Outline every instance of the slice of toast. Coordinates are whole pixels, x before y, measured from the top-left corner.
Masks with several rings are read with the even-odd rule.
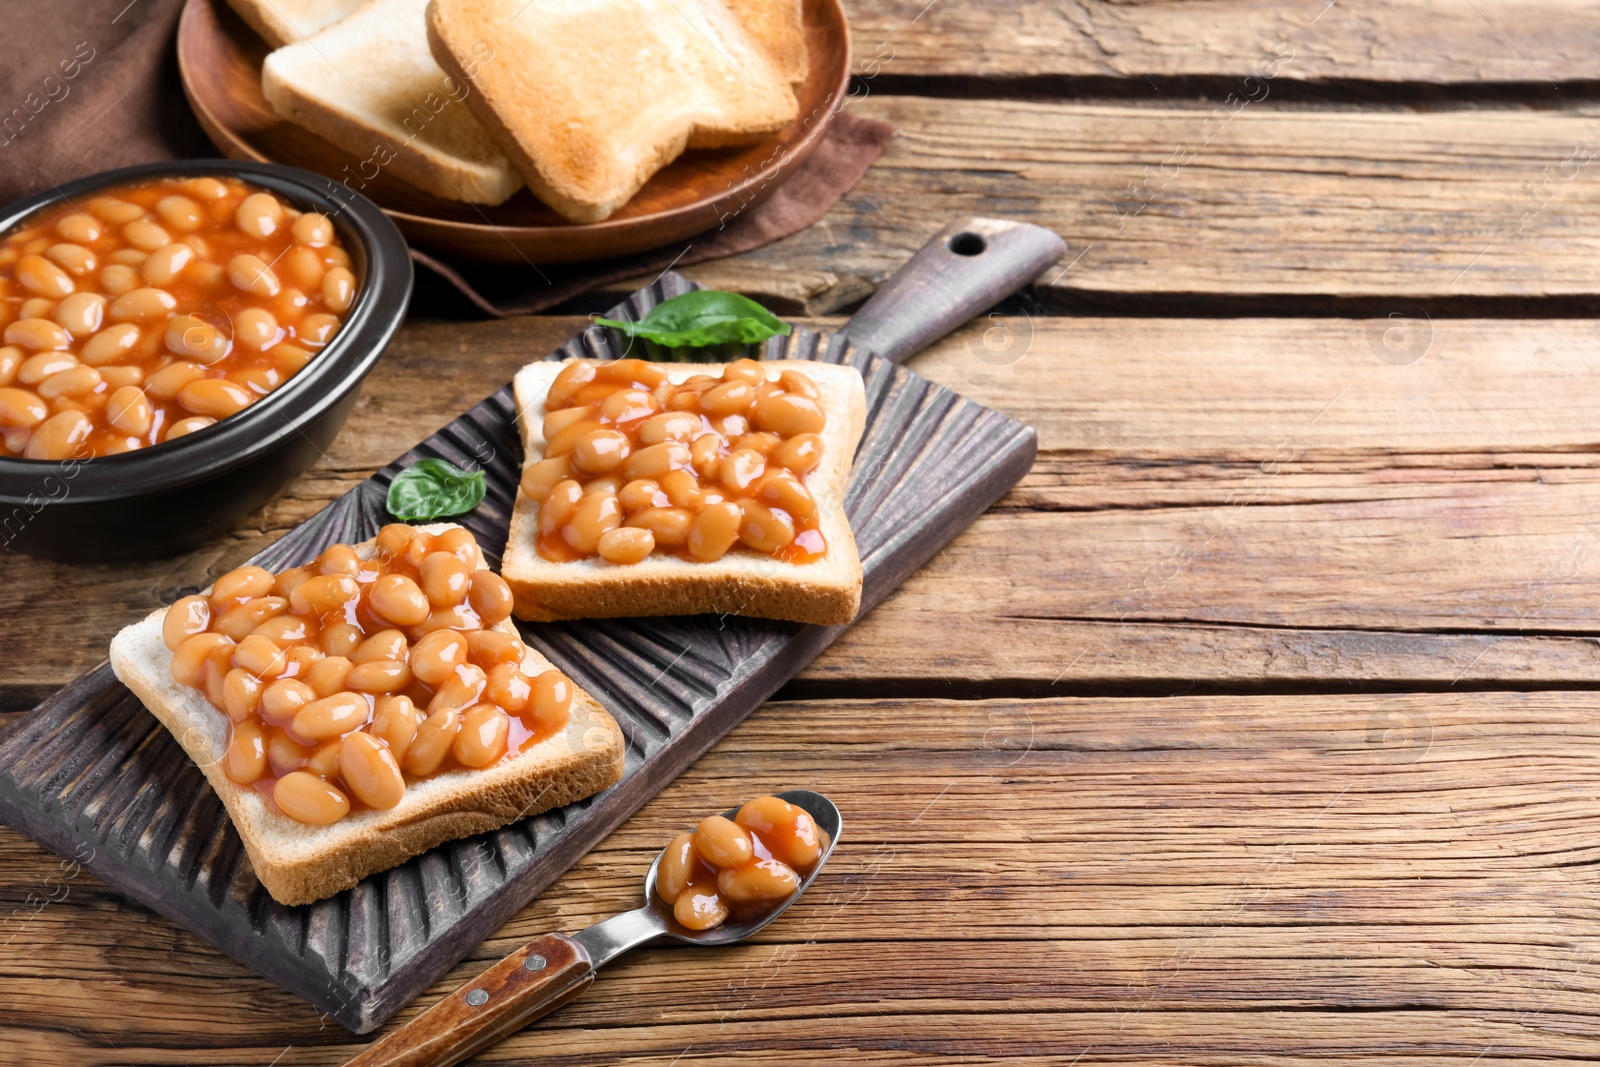
[[[804,28],[802,0],[723,0],[744,28],[769,55],[792,84],[797,87],[806,81],[809,71],[809,58]]]
[[[433,0],[428,9],[429,43],[442,66],[473,84],[467,103],[516,166],[534,194],[573,223],[603,221],[631,199],[652,176],[690,147],[714,147],[748,143],[780,130],[795,120],[799,107],[791,82],[794,64],[791,45],[773,51],[744,28],[725,0],[520,0]],[[781,17],[760,22],[767,39],[782,40]],[[492,45],[493,58],[483,59],[484,41]],[[751,4],[775,4],[777,0],[744,0]]]
[[[625,745],[617,723],[589,694],[576,686],[567,727],[560,733],[484,770],[459,769],[408,783],[403,799],[391,810],[359,810],[328,826],[300,824],[277,811],[262,795],[229,779],[221,766],[228,739],[229,718],[197,690],[177,683],[169,674],[172,655],[162,640],[164,608],[121,630],[110,645],[111,668],[173,735],[202,771],[222,801],[241,838],[255,874],[273,898],[284,905],[308,904],[352,887],[369,874],[388,869],[445,841],[493,830],[508,823],[593,795],[621,779]],[[537,674],[552,665],[530,647],[522,669]],[[374,549],[370,541],[356,548],[367,559]],[[438,524],[419,528],[437,533],[452,524]],[[495,628],[516,634],[508,619]]]
[[[352,13],[367,0],[228,0],[229,4],[238,15],[270,45],[277,48],[305,39]]]
[[[522,186],[522,178],[473,114],[466,101],[473,92],[470,82],[446,75],[429,52],[424,23],[427,0],[372,0],[359,10],[309,38],[270,53],[262,68],[262,93],[277,114],[342,148],[362,161],[344,180],[365,184],[385,170],[423,190],[445,199],[498,205]]]
[[[541,556],[536,549],[538,503],[519,492],[512,515],[501,573],[515,594],[515,616],[529,621],[707,613],[736,614],[820,624],[843,624],[855,619],[860,603],[863,569],[843,505],[856,449],[864,429],[866,407],[862,378],[854,368],[808,361],[771,361],[763,365],[776,372],[794,368],[810,376],[819,388],[826,417],[821,464],[803,478],[818,503],[827,547],[824,557],[808,563],[788,563],[737,547],[715,563],[656,553],[635,564],[613,564],[597,557],[555,563]],[[543,361],[524,366],[513,380],[526,467],[543,458],[545,397],[553,380],[567,362]],[[724,364],[663,364],[674,384],[697,374],[721,374]]]

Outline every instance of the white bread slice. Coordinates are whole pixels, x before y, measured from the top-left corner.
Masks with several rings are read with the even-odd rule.
[[[864,429],[866,407],[862,378],[854,368],[808,361],[771,361],[763,365],[777,372],[793,368],[810,376],[821,390],[826,419],[822,462],[803,480],[818,502],[827,551],[821,559],[807,563],[787,563],[737,547],[719,561],[707,563],[657,553],[636,564],[615,565],[597,557],[557,563],[540,556],[536,547],[538,504],[518,491],[501,572],[514,592],[516,617],[534,621],[587,618],[713,613],[735,614],[822,624],[840,624],[852,621],[860,608],[862,566],[843,505],[855,451]],[[523,367],[513,379],[526,467],[543,458],[545,398],[551,383],[567,362],[542,361]],[[663,364],[674,383],[698,374],[721,374],[724,364]]]
[[[603,221],[635,195],[648,179],[690,147],[714,147],[746,143],[778,131],[795,120],[799,106],[790,81],[792,58],[780,62],[744,28],[724,0],[433,0],[428,9],[429,44],[441,65],[474,85],[466,102],[514,163],[534,194],[573,223]],[[493,59],[477,62],[482,41],[493,43]]]
[[[234,11],[271,46],[278,48],[309,37],[352,13],[367,0],[227,0]]]
[[[393,810],[361,810],[329,826],[308,826],[279,813],[260,793],[232,782],[221,769],[230,720],[198,691],[171,679],[171,653],[162,641],[163,608],[120,631],[110,646],[110,662],[116,675],[167,728],[203,772],[237,828],[256,876],[274,899],[285,905],[307,904],[352,887],[369,874],[388,869],[443,842],[495,829],[512,821],[589,797],[621,779],[625,745],[617,722],[588,694],[577,687],[565,730],[485,770],[457,770],[408,783],[404,798]],[[530,647],[522,668],[535,673],[551,667],[547,660]],[[356,547],[365,559],[372,555],[372,541]],[[431,532],[450,528],[451,523],[420,527]],[[516,633],[508,619],[496,629]]]
[[[490,204],[502,203],[520,187],[523,181],[465,103],[473,91],[468,81],[447,76],[429,52],[424,24],[427,0],[372,0],[359,10],[309,38],[270,53],[263,66],[262,87],[266,99],[280,117],[305,128],[364,161],[358,178],[370,180],[381,168],[424,190],[447,199]]]
[[[746,31],[765,50],[792,85],[797,87],[805,81],[809,72],[809,60],[803,17],[803,0],[724,0],[728,7]]]

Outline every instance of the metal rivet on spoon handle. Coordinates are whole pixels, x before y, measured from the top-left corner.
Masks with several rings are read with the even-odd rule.
[[[451,1067],[580,995],[593,981],[596,969],[623,952],[662,936],[699,945],[724,945],[742,940],[777,918],[815,880],[838,841],[843,822],[836,807],[823,795],[801,789],[774,794],[808,812],[828,836],[828,846],[791,896],[767,911],[730,921],[707,931],[693,932],[678,925],[656,895],[655,881],[662,854],[658,854],[645,879],[646,906],[608,918],[572,937],[557,932],[541,936],[499,962],[407,1024],[396,1029],[348,1062],[344,1067]],[[731,819],[738,811],[737,806],[722,814]]]
[[[1064,255],[1067,247],[1057,234],[1040,226],[1001,219],[975,217],[957,221],[941,230],[874,294],[840,331],[856,345],[898,363],[1025,287]]]

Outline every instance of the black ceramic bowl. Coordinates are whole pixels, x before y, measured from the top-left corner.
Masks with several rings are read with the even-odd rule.
[[[172,442],[113,456],[53,462],[0,457],[0,546],[33,555],[67,561],[110,562],[180,553],[220,534],[284,489],[322,455],[346,420],[361,384],[402,322],[414,280],[407,245],[395,225],[368,199],[317,174],[286,166],[222,160],[197,160],[123,168],[71,182],[0,211],[0,235],[46,207],[142,178],[232,175],[274,192],[300,209],[329,214],[358,279],[357,297],[333,341],[281,387],[233,416]]]

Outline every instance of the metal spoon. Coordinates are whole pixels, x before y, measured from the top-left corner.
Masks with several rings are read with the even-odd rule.
[[[496,964],[415,1019],[384,1037],[347,1063],[345,1067],[449,1067],[490,1046],[581,994],[592,982],[597,969],[624,952],[663,936],[702,946],[724,946],[744,939],[776,919],[817,878],[838,840],[843,822],[836,806],[821,793],[793,789],[775,795],[807,811],[827,835],[827,847],[794,894],[769,909],[746,916],[732,916],[720,926],[704,931],[692,931],[677,923],[670,908],[654,893],[662,853],[655,858],[644,881],[645,906],[601,921],[574,936],[557,933],[542,935]],[[731,820],[739,809],[735,806],[722,813]]]

